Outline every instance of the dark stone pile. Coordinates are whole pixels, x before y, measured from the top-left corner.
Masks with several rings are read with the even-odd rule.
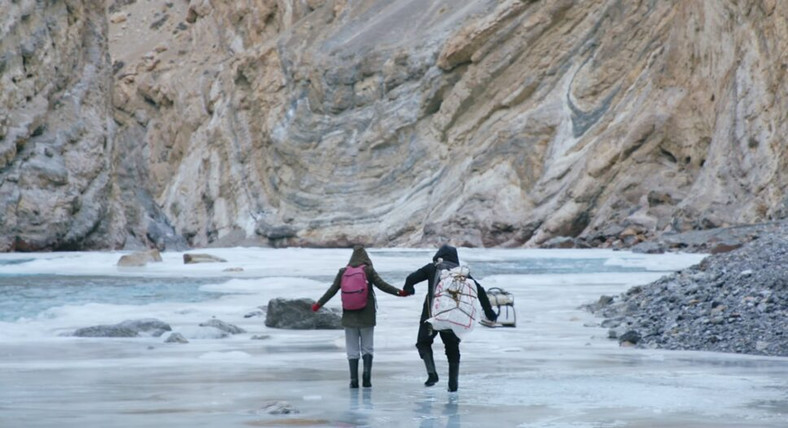
[[[772,233],[761,236],[740,248],[727,253],[710,255],[699,264],[662,278],[648,285],[635,287],[616,297],[602,296],[597,303],[585,306],[589,310],[606,318],[601,326],[609,328],[609,337],[623,344],[675,350],[700,350],[776,356],[788,356],[788,225],[784,224]]]

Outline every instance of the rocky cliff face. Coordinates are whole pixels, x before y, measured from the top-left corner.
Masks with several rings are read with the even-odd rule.
[[[1,249],[175,245],[182,236],[189,245],[231,245],[247,242],[275,245],[339,245],[358,241],[377,246],[431,245],[448,239],[456,245],[487,246],[541,245],[556,236],[571,236],[592,245],[631,245],[660,233],[781,219],[788,216],[788,140],[788,4],[774,0],[695,2],[396,0],[249,0],[244,2],[117,0],[99,12],[91,2],[67,1],[56,16],[32,1],[6,6],[12,17],[0,29],[17,41],[2,38],[0,105],[11,107],[0,112],[2,230],[16,238],[0,242]],[[80,34],[63,42],[42,44],[53,53],[27,73],[47,84],[61,74],[64,87],[89,87],[103,101],[89,103],[96,121],[85,122],[83,133],[70,134],[53,118],[62,117],[53,91],[30,90],[47,102],[39,115],[49,126],[24,125],[19,120],[31,107],[13,76],[25,76],[21,46],[45,33],[38,27]],[[75,164],[63,165],[62,184],[22,182],[34,146],[44,147],[66,134],[77,135],[76,142],[61,144],[105,180],[90,193]],[[80,196],[81,208],[59,217],[42,208],[35,224],[21,194],[51,195],[41,200],[61,199],[71,189]]]
[[[100,2],[74,1],[43,2],[32,0],[17,0],[0,2],[0,250],[76,249],[115,246],[122,242],[122,220],[113,218],[114,171],[111,155],[114,149],[111,96],[112,83],[108,52],[105,10]]]

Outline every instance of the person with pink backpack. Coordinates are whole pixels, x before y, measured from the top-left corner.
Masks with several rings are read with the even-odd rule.
[[[363,387],[371,387],[371,371],[373,355],[373,344],[374,328],[376,324],[376,301],[374,292],[370,284],[389,294],[406,297],[406,293],[384,281],[373,268],[372,262],[363,246],[355,246],[347,266],[339,270],[332,284],[324,294],[312,307],[312,311],[317,311],[329,301],[337,292],[341,291],[343,311],[342,322],[345,332],[346,350],[350,372],[350,388],[359,388],[358,375],[359,359],[363,359],[362,383]]]

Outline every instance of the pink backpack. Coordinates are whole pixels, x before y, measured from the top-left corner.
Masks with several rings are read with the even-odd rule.
[[[348,310],[357,310],[362,309],[366,306],[369,291],[365,271],[364,272],[365,264],[357,267],[347,266],[341,279],[341,293],[343,309]]]

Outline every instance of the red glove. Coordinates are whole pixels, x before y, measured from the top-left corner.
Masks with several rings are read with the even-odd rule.
[[[397,294],[400,296],[405,297],[403,296],[408,296],[411,294],[404,290],[399,290]]]
[[[320,308],[321,307],[318,303],[314,303],[311,307],[311,309],[313,312],[317,312]]]

